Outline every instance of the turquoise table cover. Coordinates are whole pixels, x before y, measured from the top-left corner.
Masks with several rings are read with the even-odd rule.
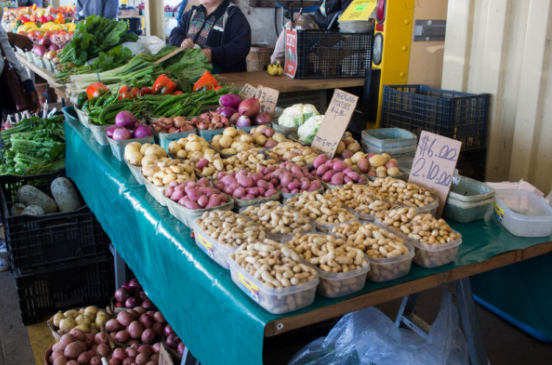
[[[85,200],[111,239],[114,246],[139,280],[150,298],[162,312],[194,356],[204,365],[236,364],[243,365],[257,365],[262,363],[264,327],[268,322],[287,316],[270,314],[255,303],[232,282],[229,272],[215,263],[197,247],[189,229],[170,215],[167,208],[160,205],[149,195],[144,186],[137,183],[127,166],[113,157],[109,146],[103,147],[96,143],[90,132],[74,120],[67,120],[66,125],[67,154],[66,159],[67,176],[76,183]],[[368,282],[363,290],[348,297],[329,299],[317,295],[314,304],[304,309],[289,314],[294,315],[337,303],[350,297],[459,267],[483,261],[496,255],[512,250],[523,249],[536,244],[550,241],[551,237],[526,239],[511,236],[495,219],[467,224],[450,224],[464,236],[457,258],[454,262],[440,268],[426,269],[413,265],[408,276],[391,282],[377,284]]]

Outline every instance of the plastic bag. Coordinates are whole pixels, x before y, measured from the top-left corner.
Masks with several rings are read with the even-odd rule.
[[[124,45],[130,48],[133,54],[151,54],[156,55],[162,48],[166,46],[166,43],[161,39],[155,36],[140,36],[137,42],[130,47],[125,43]],[[139,49],[139,53],[135,53],[135,49],[137,52]]]
[[[343,317],[327,336],[316,340],[305,347],[294,356],[289,365],[304,365],[308,364],[327,365],[347,365],[351,364],[370,365],[424,365],[429,364],[460,365],[469,364],[469,358],[466,340],[459,327],[458,321],[459,317],[450,292],[444,291],[441,302],[441,309],[431,328],[427,341],[410,330],[397,328],[391,320],[377,308],[372,307],[349,314]]]

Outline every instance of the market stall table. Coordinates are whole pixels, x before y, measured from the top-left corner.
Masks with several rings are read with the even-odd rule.
[[[40,67],[28,61],[25,57],[18,53],[16,55],[21,64],[33,73],[40,76],[46,81],[49,86],[53,88],[58,96],[63,99],[67,99],[65,93],[65,86],[57,81],[55,77],[54,78],[54,73],[46,69]]]
[[[468,277],[552,251],[551,237],[527,239],[514,237],[494,221],[481,221],[469,224],[452,224],[463,236],[457,259],[451,264],[436,269],[426,269],[413,265],[409,276],[387,283],[368,283],[361,292],[342,298],[330,299],[317,296],[314,304],[302,310],[282,315],[273,315],[258,306],[232,282],[229,272],[216,264],[197,247],[188,228],[171,216],[166,208],[159,205],[133,177],[127,166],[114,158],[109,147],[100,147],[89,132],[78,123],[66,122],[67,155],[67,174],[77,185],[84,198],[110,237],[116,249],[134,273],[151,299],[164,314],[193,355],[204,364],[261,364],[264,338],[277,335],[350,312],[436,287],[443,283],[456,281],[462,303],[461,310],[463,321],[471,347],[472,364],[483,364],[485,355],[477,325]]]

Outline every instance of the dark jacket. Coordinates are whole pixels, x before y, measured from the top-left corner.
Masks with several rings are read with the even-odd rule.
[[[219,6],[227,5],[228,7],[226,11],[228,16],[224,29],[221,43],[214,42],[210,34],[207,40],[207,44],[211,49],[212,62],[214,66],[219,66],[222,73],[237,72],[243,72],[247,71],[246,58],[250,51],[251,45],[251,31],[249,23],[240,9],[236,6],[229,6],[228,1],[226,0]],[[179,47],[184,39],[186,39],[192,15],[195,11],[205,11],[205,7],[201,6],[195,6],[189,11],[183,14],[182,18],[177,27],[172,30],[169,40],[170,45]]]
[[[327,29],[333,19],[338,12],[344,12],[350,4],[352,0],[319,0],[319,7],[316,11],[314,15],[315,20],[321,29]],[[326,16],[323,15],[320,9],[324,2],[325,1]],[[333,23],[332,28],[337,28],[338,24],[337,20]]]

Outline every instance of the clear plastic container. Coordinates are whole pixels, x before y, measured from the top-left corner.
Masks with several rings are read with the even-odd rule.
[[[106,134],[107,129],[112,126],[110,125],[97,125],[89,123],[89,128],[93,135],[96,140],[100,145],[105,146],[109,145],[109,140]]]
[[[356,219],[352,219],[344,222],[329,224],[331,223],[323,223],[314,221],[315,226],[316,230],[323,233],[330,234],[333,228],[341,224],[349,224],[352,222],[358,220]]]
[[[144,185],[144,178],[141,173],[141,167],[139,166],[135,166],[131,164],[126,160],[125,161],[125,162],[129,168],[132,174],[139,184]]]
[[[240,207],[247,207],[253,205],[257,205],[271,201],[278,201],[280,198],[280,193],[277,193],[269,197],[263,197],[245,200],[232,197],[231,198],[234,202],[235,206]]]
[[[228,203],[207,209],[189,209],[180,204],[165,196],[164,191],[164,187],[162,190],[162,196],[165,200],[165,205],[168,207],[170,214],[174,216],[178,220],[183,223],[190,228],[192,228],[193,222],[198,219],[206,212],[214,210],[231,210],[234,205],[231,199]]]
[[[153,136],[148,137],[116,141],[110,138],[107,138],[113,154],[115,158],[120,161],[124,161],[124,152],[126,145],[132,142],[137,142],[141,144],[150,143],[154,142]]]
[[[462,237],[452,242],[443,244],[427,244],[423,242],[409,238],[407,238],[408,242],[412,244],[415,248],[415,256],[414,254],[413,262],[419,266],[426,268],[432,268],[445,265],[455,260],[459,247],[462,242]]]
[[[319,283],[319,278],[317,277],[313,280],[303,284],[286,288],[270,288],[255,278],[233,260],[229,254],[228,259],[232,279],[235,284],[254,301],[267,311],[274,314],[280,314],[287,313],[301,309],[311,305],[314,301],[317,287]]]
[[[408,275],[414,255],[414,247],[405,241],[405,245],[408,249],[410,251],[406,254],[391,258],[373,258],[368,256],[371,268],[367,276],[368,280],[375,282],[384,282],[394,280]]]
[[[431,196],[433,196],[435,200],[434,202],[422,207],[413,207],[402,204],[397,203],[398,206],[403,207],[410,208],[414,208],[416,212],[416,214],[422,214],[429,213],[433,216],[435,217],[435,215],[439,206],[439,202],[438,198],[434,195]]]
[[[191,228],[194,230],[195,241],[197,245],[204,253],[221,266],[226,269],[229,269],[228,257],[237,250],[239,246],[234,247],[232,246],[224,245],[212,238],[206,233],[197,226],[197,220],[198,219],[194,220]]]
[[[164,188],[162,187],[157,187],[143,176],[142,177],[144,184],[148,192],[159,204],[163,206],[167,206],[167,200],[164,195]]]
[[[158,144],[163,148],[168,151],[168,147],[170,143],[170,142],[179,140],[180,138],[184,138],[192,134],[197,134],[197,132],[194,128],[194,130],[190,131],[175,133],[160,133],[154,130],[153,131],[154,139],[156,144]]]
[[[387,153],[392,156],[396,154],[401,154],[416,151],[417,145],[417,139],[416,135],[404,129],[398,128],[381,128],[379,129],[365,130],[361,132],[362,138],[362,142],[367,152],[371,152],[379,154],[383,153]]]
[[[370,269],[370,262],[368,265],[364,267],[344,273],[329,273],[319,269],[318,267],[314,267],[319,275],[320,283],[318,286],[317,291],[320,295],[330,298],[335,298],[345,296],[359,291],[364,288],[367,276]]]
[[[514,235],[524,237],[544,237],[552,234],[552,207],[542,199],[536,195],[528,191],[522,190],[497,190],[495,195],[494,212],[497,219],[501,222],[504,227]]]
[[[495,197],[495,190],[490,186],[482,182],[462,176],[461,175],[458,182],[453,181],[450,192],[448,198],[450,200],[455,200],[468,203],[469,202],[479,202],[484,200],[488,200]]]
[[[449,197],[443,211],[443,216],[452,220],[462,223],[466,223],[478,220],[483,219],[488,211],[492,208],[494,201],[494,197],[483,201],[467,202],[452,199]]]
[[[296,196],[302,193],[285,193],[281,191],[281,190],[277,188],[276,190],[280,193],[283,199],[291,198]],[[319,192],[318,193],[322,194],[324,191],[325,190],[324,185],[321,184],[321,187],[315,191]]]

